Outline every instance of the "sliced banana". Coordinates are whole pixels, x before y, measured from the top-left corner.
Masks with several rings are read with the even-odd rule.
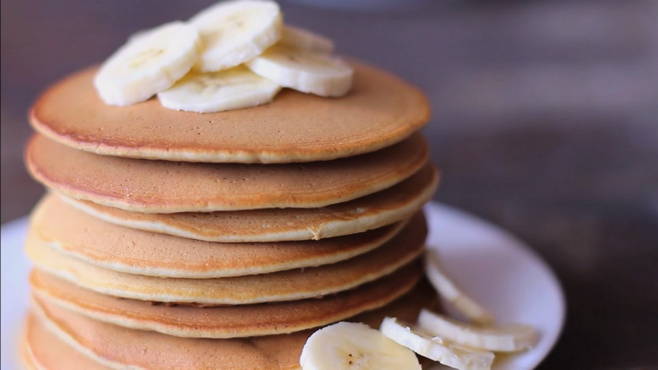
[[[418,329],[391,317],[387,317],[383,321],[380,327],[380,331],[386,336],[398,343],[425,357],[438,362],[444,365],[459,369],[480,370],[490,369],[495,356],[493,353],[471,349],[444,341],[438,337],[434,337]]]
[[[493,316],[487,310],[466,294],[441,270],[436,253],[433,249],[428,248],[425,259],[425,272],[428,279],[441,295],[470,320],[483,325],[492,323],[494,320]]]
[[[162,105],[171,109],[203,113],[237,109],[260,105],[271,101],[281,87],[277,84],[255,74],[242,65],[230,69],[216,72],[200,73],[192,72],[179,81],[172,87],[157,94]]]
[[[288,25],[284,25],[281,39],[279,44],[284,46],[328,54],[334,51],[334,45],[333,41],[325,37],[304,29]]]
[[[302,350],[300,361],[303,370],[394,370],[420,370],[421,368],[417,358],[413,352],[388,338],[378,331],[364,324],[345,322],[339,322],[316,331],[308,338]]]
[[[205,72],[226,69],[243,63],[257,56],[280,39],[282,26],[282,15],[278,5],[274,1],[256,0],[235,1],[221,2],[199,13],[190,20],[190,24],[198,29],[204,45],[204,49],[196,66],[198,70]]]
[[[94,84],[101,98],[106,104],[123,106],[143,101],[148,99],[155,94],[168,88],[187,73],[196,62],[200,48],[200,38],[195,28],[180,22],[171,22],[149,31],[143,31],[139,34],[129,39],[127,43],[116,51],[101,67],[94,79]]]
[[[470,347],[497,352],[514,352],[532,348],[536,344],[538,337],[537,332],[531,327],[526,325],[514,324],[502,326],[490,327],[477,327],[461,323],[447,318],[439,314],[423,309],[420,314],[418,321],[418,326],[427,332],[455,343]]]
[[[353,70],[349,65],[339,58],[320,53],[314,52],[277,45],[247,63],[248,67],[254,72],[279,84],[302,92],[334,97],[345,95],[349,90],[352,84]]]

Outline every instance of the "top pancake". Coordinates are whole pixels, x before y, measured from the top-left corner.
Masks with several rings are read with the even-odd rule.
[[[420,134],[414,134],[409,138],[397,144],[372,153],[330,161],[301,164],[262,165],[181,163],[121,158],[97,155],[69,148],[39,135],[35,136],[28,144],[25,159],[31,174],[42,183],[71,197],[131,211],[152,213],[197,212],[288,207],[309,208],[319,207],[351,200],[390,187],[410,176],[422,167],[427,160],[428,154],[426,143]]]
[[[96,68],[90,68],[74,74],[57,83],[43,93],[31,110],[30,120],[35,129],[55,140],[75,148],[101,154],[139,158],[202,162],[277,163],[316,161],[351,156],[376,150],[400,141],[421,127],[428,120],[429,110],[427,100],[419,90],[394,76],[374,67],[354,63],[355,75],[353,87],[349,94],[340,98],[325,98],[286,89],[276,96],[272,103],[252,108],[204,114],[166,109],[155,99],[125,107],[108,106],[101,101],[92,83]]]

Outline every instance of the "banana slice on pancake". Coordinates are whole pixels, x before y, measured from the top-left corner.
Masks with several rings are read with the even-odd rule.
[[[269,49],[259,56],[248,62],[247,66],[254,72],[283,86],[307,93],[328,97],[337,97],[345,95],[351,87],[353,76],[353,68],[340,58],[322,53],[278,45]]]
[[[123,106],[132,104],[146,100],[157,93],[168,88],[187,73],[197,60],[200,49],[200,38],[195,28],[180,22],[171,22],[149,31],[143,31],[128,40],[126,44],[120,48],[104,63],[95,77],[94,84],[101,98],[106,104]]]
[[[305,29],[289,25],[285,25],[283,28],[282,36],[279,44],[284,46],[321,53],[332,53],[334,49],[334,44],[332,40],[328,38]]]
[[[271,101],[281,87],[277,84],[255,74],[243,66],[239,66],[229,69],[216,72],[200,73],[193,72],[189,74],[170,88],[157,94],[162,106],[172,109],[202,113],[215,112],[243,108],[260,105]]]
[[[204,45],[204,49],[196,66],[198,70],[205,72],[222,70],[239,65],[259,55],[269,47],[276,43],[281,38],[282,22],[282,14],[276,2],[261,0],[245,0],[237,1],[221,2],[199,13],[188,22],[199,31]]]

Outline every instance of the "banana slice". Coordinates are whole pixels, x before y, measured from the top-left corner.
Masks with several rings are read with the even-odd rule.
[[[425,272],[428,279],[441,295],[470,320],[483,325],[489,324],[494,321],[493,315],[474,300],[463,292],[444,272],[440,269],[438,259],[435,251],[428,249],[426,253],[425,262]]]
[[[283,86],[307,93],[311,93],[322,96],[330,96],[335,97],[345,95],[350,89],[352,82],[353,71],[351,67],[339,58],[333,57],[325,54],[287,47],[279,45],[271,48],[261,55],[248,62],[247,66],[254,72]]]
[[[260,105],[271,101],[281,87],[277,84],[255,74],[242,65],[230,69],[216,72],[200,73],[191,73],[179,81],[172,87],[157,94],[162,105],[171,109],[203,113],[237,109]]]
[[[328,54],[332,53],[334,49],[334,45],[333,41],[325,37],[304,29],[287,25],[286,24],[283,28],[282,36],[279,44],[284,46],[322,53]]]
[[[385,336],[423,356],[447,366],[459,369],[480,370],[490,369],[495,356],[493,353],[471,349],[455,344],[449,343],[438,337],[434,337],[405,323],[399,322],[396,318],[388,317],[383,320],[380,330]]]
[[[190,24],[198,29],[204,45],[204,49],[198,62],[196,68],[204,72],[226,69],[243,63],[259,55],[266,49],[277,42],[281,38],[282,16],[279,7],[275,2],[262,0],[246,0],[242,1],[235,1],[221,2],[199,13],[190,20]]]
[[[525,325],[515,324],[493,327],[476,327],[460,323],[424,309],[420,313],[418,321],[418,326],[427,332],[455,343],[470,347],[497,352],[514,352],[532,348],[536,343],[538,338],[538,334],[532,327]]]
[[[116,51],[101,67],[94,80],[94,84],[103,101],[108,104],[123,106],[146,100],[155,94],[168,88],[187,73],[197,60],[200,47],[200,37],[194,28],[181,22],[171,22],[149,31],[143,31],[129,39],[127,43]]]
[[[417,358],[413,352],[389,339],[378,331],[364,324],[345,322],[339,322],[316,331],[308,338],[302,350],[300,361],[303,370],[389,370],[420,370],[421,368]]]

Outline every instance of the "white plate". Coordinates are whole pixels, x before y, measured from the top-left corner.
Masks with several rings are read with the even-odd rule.
[[[1,278],[1,342],[1,370],[21,369],[18,359],[18,345],[19,335],[28,300],[28,284],[27,279],[30,265],[23,252],[23,244],[27,228],[27,218],[23,217],[3,225],[1,231]]]
[[[531,369],[537,366],[548,354],[557,341],[563,326],[565,313],[565,303],[563,291],[556,277],[549,267],[525,244],[500,228],[457,209],[440,204],[433,203],[426,206],[429,223],[431,228],[428,243],[438,251],[443,269],[470,295],[492,312],[498,321],[523,323],[531,325],[540,331],[541,337],[537,346],[530,351],[504,358],[497,355],[494,369]]]
[[[496,360],[495,369],[530,369],[536,367],[547,355],[559,337],[564,321],[565,303],[562,290],[555,276],[545,263],[524,244],[500,228],[451,207],[434,203],[426,207],[431,231],[427,243],[438,249],[445,270],[471,295],[486,306],[502,322],[519,322],[532,325],[542,333],[538,347],[522,354]],[[2,369],[17,369],[18,365],[16,354],[18,333],[27,306],[28,290],[27,279],[29,264],[21,251],[28,221],[24,218],[9,223],[2,227],[1,267],[2,337],[1,349]]]

